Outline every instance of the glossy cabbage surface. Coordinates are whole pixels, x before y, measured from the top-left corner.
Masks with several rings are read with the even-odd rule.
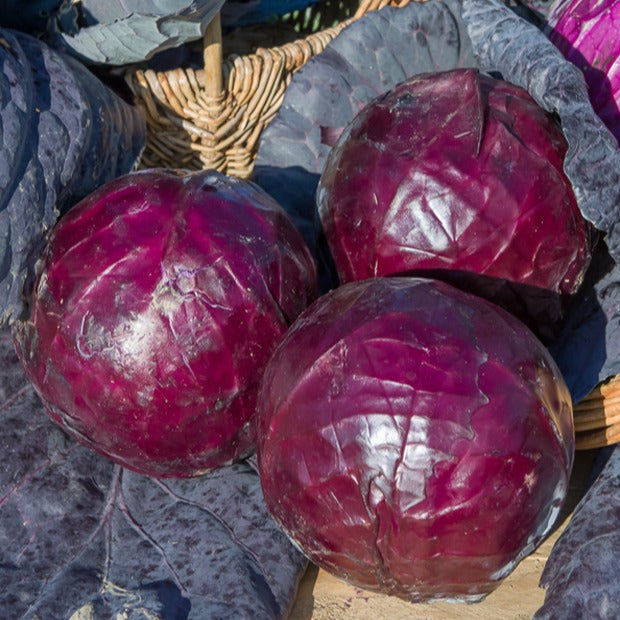
[[[593,108],[620,144],[620,0],[559,0],[554,3],[548,17],[548,37],[568,60],[583,70]]]
[[[525,90],[468,68],[425,74],[408,79],[367,105],[348,126],[329,155],[316,192],[320,219],[341,283],[376,276],[443,270],[458,271],[478,292],[501,304],[502,296],[494,296],[499,281],[502,289],[511,289],[506,307],[523,306],[522,317],[534,317],[533,324],[556,321],[562,314],[561,296],[574,293],[581,283],[590,258],[589,229],[579,210],[570,184],[562,169],[567,144],[555,119],[536,104]]]
[[[532,551],[551,528],[566,494],[574,453],[571,399],[554,362],[540,342],[515,317],[480,298],[430,278],[375,278],[346,284],[321,297],[296,320],[272,357],[263,377],[258,410],[258,458],[264,494],[272,514],[314,563],[358,586],[415,601],[438,599],[478,600],[494,589],[524,555]]]
[[[28,317],[13,328],[16,350],[50,417],[74,437],[128,469],[151,476],[193,476],[243,457],[253,450],[255,438],[253,419],[258,386],[264,364],[290,323],[316,294],[316,271],[308,248],[284,211],[260,189],[246,181],[236,181],[210,171],[188,174],[154,170],[130,174],[103,186],[72,209],[56,225],[42,260]]]

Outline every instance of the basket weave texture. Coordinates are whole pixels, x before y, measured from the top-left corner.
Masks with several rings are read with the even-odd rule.
[[[273,27],[230,33],[223,37],[219,16],[209,25],[202,44],[202,67],[178,67],[165,71],[133,70],[126,73],[125,78],[137,103],[145,109],[147,118],[147,144],[140,163],[142,168],[159,167],[185,168],[191,170],[212,169],[241,178],[251,178],[261,132],[277,113],[293,74],[327,46],[343,28],[373,10],[379,10],[386,6],[403,7],[415,0],[324,0],[311,6],[306,12],[317,11],[314,22],[324,23],[313,31],[282,44],[270,45],[273,40]],[[620,374],[611,380],[597,387],[574,408],[577,449],[586,450],[620,442]]]
[[[281,45],[260,47],[261,32],[254,30],[250,36],[260,44],[249,53],[224,54],[228,39],[222,36],[219,15],[204,33],[203,68],[180,67],[165,71],[139,70],[128,72],[125,78],[135,98],[146,109],[148,130],[147,143],[141,162],[142,167],[173,167],[191,169],[215,169],[228,175],[246,178],[251,176],[260,134],[279,109],[292,75],[311,58],[322,51],[343,28],[372,10],[377,10],[387,5],[405,6],[410,0],[368,0],[354,1],[341,0],[337,2],[321,2],[314,5],[314,10],[327,12],[336,23]]]
[[[620,442],[620,374],[596,387],[589,395],[574,406],[574,418],[577,449],[584,450],[598,448]]]

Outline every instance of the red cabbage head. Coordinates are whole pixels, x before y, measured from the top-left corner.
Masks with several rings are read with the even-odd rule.
[[[408,274],[440,276],[507,307],[532,327],[553,325],[562,317],[563,297],[574,293],[581,283],[590,259],[590,227],[581,215],[571,185],[562,168],[568,145],[555,118],[537,105],[526,90],[469,68],[418,75],[400,84],[364,107],[347,127],[329,155],[316,192],[320,222],[341,283],[377,276]]]
[[[563,379],[545,347],[517,318],[491,303],[439,281],[421,278],[391,277],[347,283],[321,297],[296,319],[270,360],[262,380],[258,414],[258,462],[265,497],[270,510],[286,532],[316,564],[358,586],[415,601],[439,599],[478,600],[492,591],[520,560],[540,543],[555,521],[567,491],[574,453],[574,436],[571,399]]]
[[[189,173],[151,169],[127,175],[102,186],[68,212],[54,227],[40,264],[27,316],[14,327],[15,348],[29,377],[52,419],[73,437],[125,467],[139,473],[160,477],[196,475],[248,455],[255,447],[254,414],[259,380],[268,358],[292,320],[316,296],[316,270],[310,252],[285,212],[265,193],[249,181],[234,180],[212,171]]]
[[[620,143],[620,0],[557,0],[552,6],[548,18],[548,37],[567,59],[582,70],[588,87],[588,93],[594,110]]]

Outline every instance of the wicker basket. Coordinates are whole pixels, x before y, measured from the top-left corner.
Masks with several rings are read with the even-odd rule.
[[[147,113],[148,132],[147,145],[141,162],[144,167],[167,166],[191,169],[212,168],[233,176],[247,178],[251,176],[259,138],[263,129],[276,114],[293,73],[326,47],[343,27],[370,11],[389,5],[404,7],[410,0],[334,0],[310,5],[316,14],[310,21],[318,30],[281,45],[266,47],[273,39],[273,27],[222,37],[219,15],[212,21],[205,34],[201,68],[177,68],[167,71],[139,70],[128,72],[125,77],[137,101],[142,103]],[[250,53],[240,54],[239,41],[244,38],[256,46]],[[321,28],[327,20],[336,24]],[[304,25],[296,24],[298,30],[303,30]]]
[[[315,55],[321,52],[344,27],[371,11],[389,5],[399,7],[409,4],[410,0],[325,0],[313,5],[304,13],[305,22],[280,23],[276,29],[267,26],[233,32],[223,37],[219,17],[210,24],[198,53],[203,67],[179,67],[167,71],[133,70],[125,74],[125,78],[137,102],[145,108],[147,116],[147,144],[141,162],[142,167],[180,167],[188,169],[215,169],[230,175],[245,178],[251,177],[259,139],[262,131],[279,109],[286,89],[294,73]],[[596,389],[574,408],[578,450],[599,447],[620,441],[620,376]],[[290,40],[282,44],[276,43],[287,28]]]
[[[585,398],[574,406],[574,415],[577,449],[584,450],[602,447],[620,442],[620,374],[598,386]]]

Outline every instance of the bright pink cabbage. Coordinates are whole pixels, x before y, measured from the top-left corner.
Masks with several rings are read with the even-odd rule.
[[[321,297],[294,322],[266,368],[259,397],[258,430],[259,467],[265,497],[271,511],[287,533],[317,565],[359,586],[416,601],[441,598],[475,600],[487,595],[550,530],[567,491],[574,451],[571,399],[559,371],[546,349],[519,320],[487,301],[430,278],[374,278],[346,284]]]
[[[501,303],[494,291],[502,282],[525,308],[521,318],[534,317],[534,323],[557,320],[562,313],[559,297],[576,292],[590,259],[589,228],[579,210],[571,186],[562,169],[567,145],[558,123],[521,88],[487,76],[471,68],[414,76],[367,105],[354,119],[330,153],[320,181],[317,196],[320,221],[342,283],[375,276],[442,270],[458,272],[478,286],[477,292]],[[475,283],[471,274],[494,280]],[[514,299],[503,305],[516,308]]]
[[[292,320],[316,296],[316,272],[311,254],[286,213],[266,194],[250,182],[233,180],[211,171],[189,174],[155,170],[130,174],[103,186],[72,209],[56,226],[46,249],[28,315],[14,330],[16,350],[50,417],[77,439],[129,469],[152,476],[192,476],[248,455],[254,448],[255,436],[253,418],[258,387],[264,365]]]
[[[554,3],[548,16],[549,38],[568,60],[583,70],[593,108],[598,115],[620,143],[620,0],[559,0]]]

